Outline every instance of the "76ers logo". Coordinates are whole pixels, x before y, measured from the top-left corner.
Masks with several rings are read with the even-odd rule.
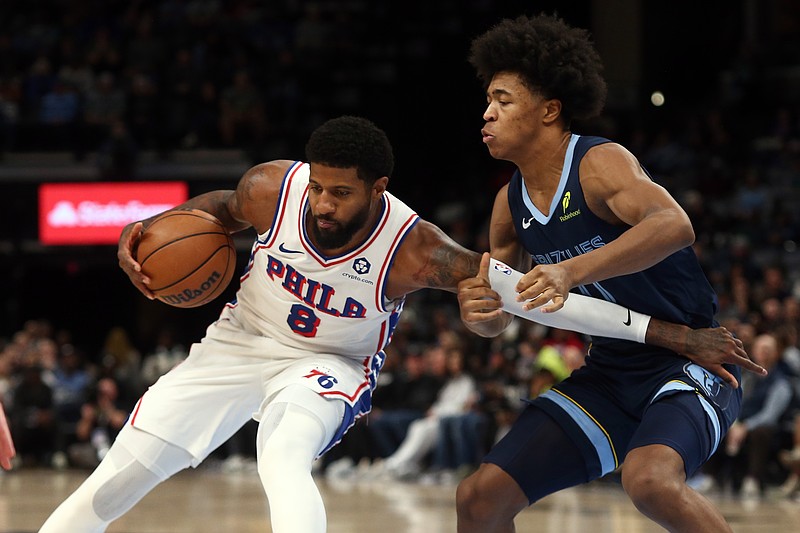
[[[323,389],[329,389],[333,387],[339,381],[334,377],[319,370],[315,369],[308,374],[302,377],[311,379],[315,377],[317,382]]]

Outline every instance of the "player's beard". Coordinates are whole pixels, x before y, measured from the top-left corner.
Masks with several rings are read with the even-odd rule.
[[[342,247],[349,243],[352,238],[365,224],[369,216],[369,209],[364,209],[348,222],[344,223],[325,217],[320,217],[312,214],[313,222],[311,225],[311,231],[313,239],[318,246],[323,249],[337,249]],[[336,222],[336,226],[331,229],[322,230],[316,222],[320,220]]]

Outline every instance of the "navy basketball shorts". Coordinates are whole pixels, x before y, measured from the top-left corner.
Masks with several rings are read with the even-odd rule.
[[[531,503],[560,490],[596,479],[616,469],[622,462],[627,451],[639,447],[655,444],[665,445],[673,449],[682,457],[687,478],[697,471],[716,449],[721,436],[699,394],[692,390],[679,390],[662,396],[645,408],[639,421],[606,397],[592,402],[584,394],[581,403],[564,399],[565,393],[552,390],[531,402],[520,415],[511,430],[484,458],[484,462],[494,464],[506,472],[516,481]],[[586,417],[575,416],[563,408],[566,403]],[[553,395],[558,395],[559,403],[552,401]]]

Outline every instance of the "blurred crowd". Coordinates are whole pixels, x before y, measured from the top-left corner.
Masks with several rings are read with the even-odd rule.
[[[10,339],[3,339],[0,351],[0,399],[5,407],[18,453],[17,466],[44,466],[62,469],[70,466],[92,468],[97,465],[126,420],[136,401],[160,376],[186,357],[188,351],[176,340],[171,328],[162,329],[146,351],[135,346],[128,331],[122,327],[115,327],[105,333],[101,349],[96,353],[86,353],[86,349],[74,344],[70,331],[56,328],[47,319],[30,319]]]
[[[460,31],[468,20],[474,20],[491,9],[482,1],[458,2],[457,10],[452,4],[417,6],[426,17],[415,17],[392,38],[382,28],[403,20],[404,9],[417,9],[355,0],[344,2],[177,0],[97,1],[61,0],[54,2],[3,2],[0,9],[0,154],[5,151],[71,150],[79,160],[96,151],[102,156],[134,159],[141,150],[154,150],[166,158],[174,149],[235,148],[248,150],[255,160],[273,144],[303,147],[307,134],[324,119],[337,114],[387,110],[393,94],[400,90],[398,71],[434,53],[432,40]]]
[[[428,15],[449,5],[448,17],[409,18],[395,42],[377,39],[395,13],[383,2],[297,2],[188,0],[8,2],[0,10],[0,151],[70,150],[77,160],[95,152],[112,178],[132,177],[140,150],[153,150],[167,157],[176,149],[245,147],[256,161],[275,143],[301,143],[320,118],[346,113],[373,115],[388,111],[383,104],[405,88],[400,73],[442,47],[449,62],[462,62],[463,50],[447,50],[447,37],[456,35],[488,11],[490,2],[428,3]],[[726,490],[757,497],[778,486],[788,496],[800,491],[800,251],[800,102],[790,98],[766,99],[763,58],[778,56],[744,46],[741,55],[721,73],[716,98],[657,113],[610,112],[600,120],[576,127],[576,131],[609,136],[630,148],[655,179],[675,196],[692,218],[697,238],[694,248],[719,297],[719,322],[742,339],[749,354],[770,372],[768,377],[744,375],[744,405],[740,419],[702,473],[690,481],[703,490]],[[373,413],[358,422],[341,443],[320,461],[320,467],[330,476],[428,480],[435,483],[456,480],[473,470],[487,449],[503,435],[523,405],[521,399],[536,396],[583,364],[588,345],[583,336],[518,320],[500,338],[483,339],[464,331],[453,296],[427,292],[410,295],[375,392]],[[0,397],[8,413],[22,466],[87,467],[95,466],[138,398],[158,377],[185,357],[187,339],[169,330],[136,346],[137,333],[118,326],[105,333],[103,348],[90,354],[57,325],[58,317],[31,317],[21,329],[0,341]],[[491,196],[510,175],[502,169],[489,176],[461,176],[459,195],[425,213],[464,246],[487,250],[487,219]],[[221,449],[219,457],[235,469],[252,458],[251,426]]]

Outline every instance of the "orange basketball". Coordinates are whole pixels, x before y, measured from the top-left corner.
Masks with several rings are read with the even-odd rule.
[[[183,211],[172,211],[162,214],[149,225],[142,235],[135,254],[144,274],[152,280],[149,287],[159,300],[169,305],[184,308],[197,307],[208,303],[220,295],[230,283],[235,270],[236,254],[233,241],[229,233],[217,218],[203,211],[194,209]]]

